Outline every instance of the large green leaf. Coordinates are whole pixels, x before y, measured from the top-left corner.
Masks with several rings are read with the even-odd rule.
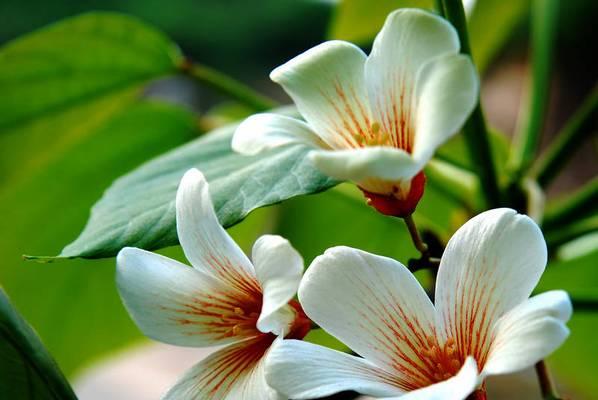
[[[73,391],[55,362],[33,330],[14,308],[0,286],[0,398],[15,400],[24,399],[51,400],[60,400],[77,399]]]
[[[178,48],[163,35],[133,18],[113,13],[89,13],[59,22],[4,45],[0,50],[0,146],[0,183],[18,180],[60,156],[127,106],[135,102],[148,82],[175,72],[181,57]],[[39,152],[35,158],[30,155]]]
[[[31,169],[18,180],[0,186],[0,209],[5,210],[0,228],[0,258],[4,263],[0,271],[0,280],[23,315],[34,325],[49,348],[67,374],[92,358],[140,335],[122,307],[114,286],[114,260],[93,263],[81,261],[62,262],[51,266],[24,262],[21,254],[54,254],[84,226],[90,207],[112,181],[148,159],[185,142],[197,135],[195,116],[185,111],[165,104],[141,102],[122,111],[105,124],[90,132],[70,147],[53,156],[42,167]],[[30,158],[44,157],[42,150],[26,155]]]
[[[247,157],[234,153],[229,145],[237,124],[224,127],[181,147],[146,164],[115,182],[94,207],[89,222],[79,237],[62,251],[60,257],[75,257],[96,258],[113,256],[124,246],[133,246],[148,249],[157,249],[178,243],[175,224],[175,193],[182,175],[189,169],[195,167],[202,171],[210,183],[211,194],[221,223],[226,227],[231,226],[243,219],[254,209],[279,202],[294,196],[318,192],[333,186],[335,182],[319,173],[305,157],[309,149],[304,146],[289,146],[273,150],[263,155]]]

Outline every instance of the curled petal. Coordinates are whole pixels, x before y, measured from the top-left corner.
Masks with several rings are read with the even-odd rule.
[[[266,378],[270,385],[291,399],[306,399],[319,398],[347,390],[353,390],[366,395],[381,397],[395,396],[404,392],[394,384],[394,379],[392,375],[363,359],[313,344],[296,340],[285,340],[275,345],[269,354],[266,365]]]
[[[531,298],[512,310],[501,318],[497,324],[494,338],[487,361],[483,371],[487,375],[511,373],[529,367],[550,354],[562,344],[569,334],[569,330],[565,325],[572,313],[572,306],[568,294],[562,291],[550,291]]]
[[[416,132],[414,140],[413,157],[422,165],[428,162],[438,147],[445,142],[459,130],[476,105],[478,97],[479,84],[475,68],[469,57],[461,54],[449,54],[435,58],[423,66],[418,73],[416,88]]]
[[[303,260],[301,256],[286,239],[276,235],[263,235],[256,241],[253,248],[252,256],[258,279],[263,289],[263,304],[257,324],[258,329],[265,333],[271,332],[280,335],[284,335],[294,320],[295,313],[287,304],[296,294],[303,271]]]
[[[254,155],[272,148],[288,145],[297,144],[302,144],[317,148],[327,148],[328,146],[311,130],[307,124],[297,119],[281,115],[268,113],[252,115],[242,122],[236,130],[232,140],[232,146],[233,150],[242,154],[250,155]]]
[[[206,274],[210,274],[227,285],[233,290],[241,293],[250,295],[261,290],[257,281],[254,269],[249,259],[221,226],[215,213],[209,192],[208,183],[202,173],[196,169],[190,169],[183,177],[180,183],[176,198],[176,211],[177,229],[179,240],[187,258],[194,267]]]
[[[472,357],[468,357],[463,365],[457,375],[444,381],[439,382],[423,388],[409,392],[399,398],[395,398],[394,400],[464,400],[475,391],[477,386],[481,383],[476,363]]]
[[[378,146],[356,149],[329,151],[323,150],[310,152],[309,156],[313,161],[317,168],[327,175],[339,180],[348,180],[358,184],[362,181],[374,178],[386,181],[408,180],[417,174],[419,167],[407,153],[399,149]]]

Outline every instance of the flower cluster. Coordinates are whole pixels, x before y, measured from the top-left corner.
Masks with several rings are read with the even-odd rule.
[[[165,395],[165,399],[314,399],[349,389],[375,397],[413,399],[464,399],[473,394],[484,399],[486,376],[515,372],[536,364],[563,343],[569,333],[565,324],[573,313],[567,293],[555,290],[529,298],[545,268],[548,251],[541,231],[530,218],[505,208],[482,212],[462,226],[448,242],[438,269],[434,304],[411,272],[399,261],[347,247],[333,247],[314,260],[303,277],[303,259],[287,240],[267,234],[256,241],[250,261],[220,225],[211,201],[207,180],[198,170],[189,170],[182,179],[175,199],[178,238],[191,267],[157,254],[134,248],[124,248],[117,257],[117,284],[125,306],[144,334],[157,340],[183,346],[225,346],[197,364]],[[391,14],[375,42],[369,57],[351,43],[328,42],[314,48],[276,69],[271,77],[288,91],[306,122],[273,114],[254,115],[240,125],[234,137],[233,148],[252,155],[270,147],[299,142],[313,146],[311,157],[317,167],[334,178],[355,181],[374,207],[383,213],[398,216],[410,215],[423,193],[423,168],[438,146],[457,131],[474,106],[479,86],[471,60],[459,54],[457,33],[445,20],[422,11],[402,10]],[[348,346],[357,357],[303,341],[313,322]]]

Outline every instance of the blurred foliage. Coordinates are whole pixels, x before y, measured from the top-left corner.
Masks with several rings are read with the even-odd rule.
[[[4,263],[0,271],[0,279],[21,313],[31,322],[68,375],[79,367],[140,337],[121,304],[114,286],[114,260],[87,261],[77,260],[48,264],[22,263],[21,254],[54,254],[82,229],[90,207],[116,178],[145,162],[200,135],[198,116],[179,106],[148,100],[144,95],[148,83],[174,72],[180,56],[176,45],[159,32],[143,23],[115,15],[106,26],[92,14],[79,17],[78,31],[64,31],[65,21],[46,28],[42,32],[8,43],[0,51],[0,195],[0,209],[4,211],[0,232],[0,255]],[[255,76],[266,82],[267,70],[323,39],[332,5],[317,1],[269,0],[256,3],[181,0],[170,3],[137,0],[61,2],[7,0],[0,4],[0,40],[4,41],[70,15],[95,9],[123,11],[137,16],[162,29],[192,57],[227,71],[237,71],[245,78]],[[332,245],[347,245],[396,258],[404,263],[415,254],[402,221],[382,217],[365,205],[360,193],[352,185],[343,185],[326,193],[295,198],[279,206],[258,210],[230,231],[247,252],[258,233],[276,231],[288,237],[308,262]],[[528,1],[479,0],[469,20],[474,57],[481,71],[489,67],[527,20]],[[560,378],[579,395],[598,392],[598,382],[594,379],[598,345],[593,335],[598,318],[595,314],[576,313],[571,323],[572,338],[550,359]],[[429,183],[414,218],[427,234],[443,243],[470,215],[475,201],[464,201],[458,190],[449,190],[436,173],[429,173]],[[373,1],[355,0],[340,3],[334,11],[329,36],[368,45],[378,31],[388,12],[402,4],[431,6],[432,0]],[[597,251],[584,251],[564,261],[552,260],[537,290],[561,288],[583,298],[598,298]],[[562,2],[561,42],[586,44],[596,1]],[[465,170],[472,170],[460,135],[439,150],[439,158]],[[209,129],[245,115],[248,111],[234,104],[212,109],[200,125]],[[508,142],[499,134],[492,136],[499,171],[503,171]],[[343,348],[321,332],[310,334],[311,340]],[[161,252],[182,259],[180,248],[168,248]],[[421,281],[429,283],[428,275],[420,273]]]
[[[471,47],[476,65],[480,71],[485,71],[518,26],[523,22],[529,11],[530,1],[526,0],[507,1],[503,0],[478,0],[475,5],[468,20]],[[341,2],[335,11],[328,34],[330,38],[346,40],[362,44],[369,44],[381,28],[388,13],[400,7],[415,7],[433,10],[434,0],[386,0],[373,2],[369,0],[351,0]]]
[[[0,398],[15,400],[19,399],[56,400],[72,400],[77,398],[51,356],[44,347],[39,338],[13,307],[0,286],[0,361]]]

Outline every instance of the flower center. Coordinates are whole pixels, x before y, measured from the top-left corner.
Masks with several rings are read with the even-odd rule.
[[[259,317],[259,313],[253,307],[245,309],[240,307],[235,307],[232,313],[224,314],[222,316],[222,321],[231,325],[230,336],[249,336],[256,332],[256,324]]]
[[[427,347],[421,351],[422,360],[429,368],[430,374],[436,383],[456,375],[459,371],[463,363],[457,351],[457,348],[454,339],[449,338],[443,346],[439,345],[438,340],[432,336],[427,337]]]
[[[386,132],[381,130],[380,124],[376,122],[373,122],[370,127],[369,131],[365,132],[360,131],[352,136],[360,147],[381,146],[393,146],[390,135]]]

